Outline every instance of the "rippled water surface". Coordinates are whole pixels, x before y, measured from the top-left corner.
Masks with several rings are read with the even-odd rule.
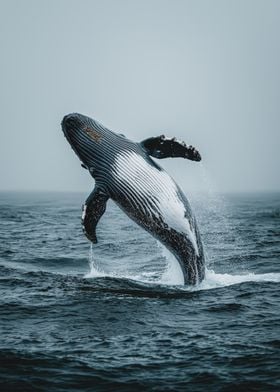
[[[192,195],[191,202],[198,219],[208,260],[206,279],[196,288],[180,286],[180,272],[172,256],[147,233],[130,221],[114,204],[110,202],[97,230],[99,242],[92,250],[80,227],[81,206],[87,194],[17,193],[1,193],[0,198],[0,270],[0,332],[0,377],[1,391],[188,391],[279,391],[280,325],[279,287],[280,277],[279,251],[280,247],[280,194],[231,195],[212,198]]]

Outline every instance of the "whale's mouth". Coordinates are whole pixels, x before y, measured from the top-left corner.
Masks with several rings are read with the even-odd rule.
[[[88,117],[82,115],[77,113],[65,115],[61,123],[62,130],[65,136],[71,147],[75,153],[81,161],[84,167],[88,168],[92,166],[95,153],[95,144],[99,143],[101,139],[101,136],[91,125]]]
[[[84,125],[80,115],[75,113],[76,114],[69,114],[65,116],[64,117],[61,123],[62,129],[65,136],[71,145],[74,141],[74,137],[81,129]]]
[[[78,144],[75,140],[75,133],[77,133],[76,126],[76,125],[73,118],[72,119],[72,115],[65,115],[61,123],[62,130],[64,134],[65,137],[69,143],[71,147],[77,156],[79,157],[79,153]]]

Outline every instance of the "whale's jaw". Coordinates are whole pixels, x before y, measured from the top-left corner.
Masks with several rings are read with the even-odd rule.
[[[104,127],[89,117],[77,113],[73,113],[65,116],[63,119],[61,124],[64,135],[74,151],[82,163],[82,167],[86,168],[95,179],[95,175],[103,170],[109,163],[112,158],[111,156],[108,140],[111,140],[114,133]],[[103,166],[105,161],[105,167]]]

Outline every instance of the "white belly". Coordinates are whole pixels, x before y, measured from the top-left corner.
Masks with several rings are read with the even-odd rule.
[[[130,197],[133,198],[133,202],[141,208],[144,200],[146,209],[155,215],[161,217],[164,222],[168,225],[169,229],[173,229],[187,236],[192,243],[197,255],[199,255],[196,237],[194,229],[194,224],[190,224],[189,220],[186,217],[186,207],[179,195],[179,188],[175,182],[164,170],[160,170],[151,164],[139,154],[131,151],[125,151],[118,155],[114,163],[113,171],[117,182],[123,187],[125,187]]]

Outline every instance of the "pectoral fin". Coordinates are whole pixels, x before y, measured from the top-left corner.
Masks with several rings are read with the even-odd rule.
[[[104,213],[106,209],[106,203],[109,197],[103,192],[99,188],[95,188],[88,198],[83,206],[82,221],[83,230],[88,239],[93,243],[97,243],[96,231],[96,227],[100,219]]]
[[[200,153],[192,146],[187,145],[185,142],[179,141],[174,138],[167,138],[163,135],[160,136],[149,138],[141,142],[141,146],[153,157],[160,159],[172,157],[180,157],[188,159],[195,161],[200,161],[201,159]]]

